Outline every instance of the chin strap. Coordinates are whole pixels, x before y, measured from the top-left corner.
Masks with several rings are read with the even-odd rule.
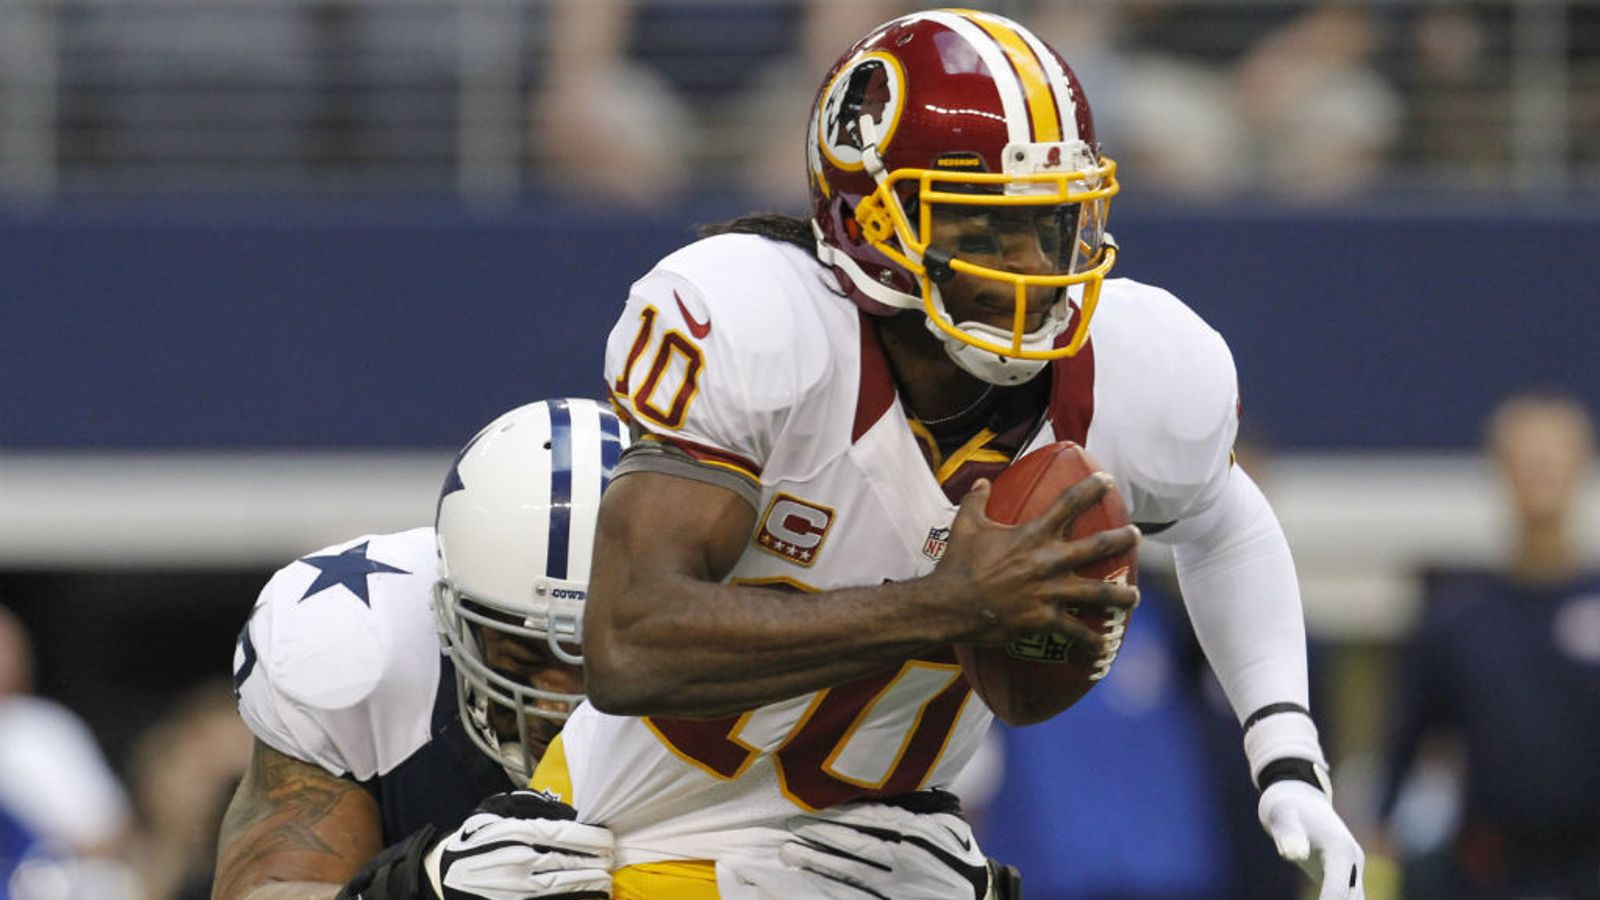
[[[939,337],[949,357],[967,373],[984,382],[1001,386],[1013,386],[1027,382],[1038,375],[1047,366],[1048,360],[1027,360],[1001,356],[960,342],[940,332]],[[930,324],[931,331],[937,329]]]
[[[1045,369],[1050,361],[1046,359],[1026,359],[1001,355],[963,342],[940,329],[930,315],[924,323],[927,328],[940,342],[949,357],[966,372],[984,382],[1000,386],[1012,386],[1029,381]],[[997,343],[1011,340],[1011,333],[976,322],[954,323],[958,329],[975,332]],[[1061,319],[1053,313],[1042,328],[1049,329],[1052,322],[1061,323]],[[1049,340],[1053,341],[1064,325],[1050,331]],[[939,299],[937,307],[948,320],[943,301]],[[932,287],[937,300],[937,285]]]

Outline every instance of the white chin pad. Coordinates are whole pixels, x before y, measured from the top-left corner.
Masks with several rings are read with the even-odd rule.
[[[1003,386],[1020,384],[1030,380],[1044,369],[1050,361],[1042,359],[1028,359],[1006,356],[966,343],[947,333],[930,317],[925,321],[926,326],[941,342],[950,358],[970,374],[987,383]],[[1049,350],[1060,333],[1070,322],[1073,308],[1064,298],[1058,300],[1039,328],[1023,337],[1022,349],[1039,352]],[[956,328],[993,344],[1008,346],[1012,341],[1012,334],[1009,330],[975,321],[955,323]],[[936,295],[936,307],[944,321],[950,321],[942,299]]]
[[[1032,379],[1047,365],[1048,360],[1036,359],[1026,359],[1004,356],[963,342],[942,332],[930,322],[930,327],[940,339],[949,357],[970,374],[987,383],[1003,386],[1020,384]],[[969,328],[972,322],[958,327]]]

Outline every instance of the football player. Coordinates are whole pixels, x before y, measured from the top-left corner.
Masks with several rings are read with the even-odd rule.
[[[1075,576],[1074,569],[1133,546],[1140,533],[1172,544],[1193,624],[1239,718],[1262,821],[1283,855],[1308,869],[1324,900],[1361,897],[1362,851],[1331,805],[1326,762],[1308,706],[1303,621],[1292,558],[1274,514],[1248,475],[1231,462],[1239,406],[1234,368],[1225,340],[1168,291],[1108,276],[1118,251],[1105,229],[1117,166],[1100,151],[1083,89],[1059,54],[1013,20],[967,9],[905,15],[872,31],[842,56],[822,83],[806,136],[813,212],[808,221],[771,214],[744,218],[667,257],[636,283],[607,344],[606,371],[613,401],[637,434],[602,504],[585,625],[588,694],[535,776],[616,836],[616,897],[734,897],[763,882],[763,861],[778,857],[850,883],[860,833],[899,833],[893,821],[861,822],[858,802],[947,786],[971,756],[993,716],[970,691],[949,648],[1044,635],[1100,653],[1106,639],[1074,617],[1073,609],[1131,607],[1135,589]],[[1115,480],[1137,525],[1067,541],[1062,527],[1105,493],[1105,476],[1086,478],[1035,523],[1005,528],[983,515],[991,477],[1029,449],[1066,438],[1085,445]],[[951,846],[906,832],[904,864],[948,867]],[[942,897],[981,897],[987,885],[954,877]],[[970,848],[970,832],[954,814],[943,823],[956,848]],[[797,849],[785,827],[796,815],[817,825]]]
[[[236,793],[223,824],[214,896],[222,900],[441,900],[610,897],[611,837],[605,829],[575,822],[570,806],[521,787],[582,694],[581,616],[599,499],[628,436],[610,410],[589,399],[530,403],[496,419],[463,448],[443,481],[434,527],[357,538],[302,557],[271,577],[239,639],[234,660],[240,712],[256,737],[252,767]],[[892,847],[863,832],[862,844],[889,865],[868,870],[870,883],[916,886],[916,874],[896,873]],[[941,810],[891,808],[860,813],[900,821],[905,828],[938,829]]]
[[[222,900],[356,897],[372,900],[609,895],[611,838],[605,830],[573,822],[570,807],[520,787],[581,694],[581,614],[599,497],[628,438],[613,413],[591,399],[532,403],[502,415],[476,435],[455,458],[438,500],[436,527],[357,538],[301,558],[272,575],[238,641],[234,663],[240,713],[256,737],[253,761],[223,821],[214,895]]]

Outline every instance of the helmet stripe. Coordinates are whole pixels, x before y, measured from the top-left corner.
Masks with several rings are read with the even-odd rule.
[[[1050,83],[1039,58],[1014,26],[1006,19],[974,12],[962,12],[963,16],[976,23],[1001,46],[1010,65],[1020,80],[1030,113],[1034,140],[1040,142],[1054,142],[1062,140],[1061,125]]]
[[[551,420],[551,479],[550,516],[546,573],[549,578],[567,580],[572,503],[572,467],[574,455],[572,451],[572,416],[567,400],[555,400],[548,404]]]
[[[1062,139],[1069,141],[1083,138],[1078,132],[1077,105],[1082,99],[1077,96],[1061,62],[1036,35],[1025,29],[1018,29],[1018,33],[1026,42],[1042,65],[1054,96],[1055,104],[1061,119]]]
[[[628,440],[628,435],[617,417],[601,403],[588,399],[569,399],[562,402],[569,416],[571,457],[569,506],[566,511],[567,523],[566,580],[585,583],[591,575],[592,548],[597,525],[599,504],[604,490]]]
[[[1015,142],[1028,142],[1032,140],[1030,119],[1020,79],[997,41],[970,19],[954,11],[937,11],[921,14],[924,18],[939,23],[964,38],[973,49],[993,76],[1007,123],[1009,140]],[[907,17],[908,22],[916,17]]]
[[[601,426],[601,470],[599,474],[602,491],[608,485],[622,451],[628,444],[628,436],[619,419],[608,410],[602,409],[596,403],[596,410]]]

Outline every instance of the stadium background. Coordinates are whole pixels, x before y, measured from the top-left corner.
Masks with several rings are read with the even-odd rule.
[[[569,4],[523,0],[7,0],[0,11],[0,600],[24,617],[39,644],[40,689],[83,714],[115,762],[189,684],[227,673],[233,637],[266,574],[292,557],[338,539],[428,522],[438,481],[455,445],[499,411],[537,396],[598,393],[601,343],[630,282],[703,223],[760,207],[798,210],[800,135],[817,78],[872,3],[713,0],[641,3],[617,41],[561,18]],[[1229,337],[1241,373],[1247,437],[1266,460],[1264,479],[1298,554],[1336,757],[1349,772],[1366,772],[1381,735],[1391,649],[1411,624],[1422,567],[1498,558],[1502,500],[1477,453],[1484,415],[1513,389],[1558,386],[1600,407],[1593,252],[1600,235],[1600,2],[1427,2],[1412,0],[1335,3],[1220,0],[1196,3],[978,3],[1032,22],[1081,68],[1107,150],[1124,165],[1111,225],[1126,253],[1117,273],[1171,288]],[[1583,532],[1589,554],[1600,557],[1600,494],[1591,489]],[[1244,90],[1251,81],[1303,88],[1291,101]],[[1371,820],[1358,790],[1341,800],[1357,823]]]

